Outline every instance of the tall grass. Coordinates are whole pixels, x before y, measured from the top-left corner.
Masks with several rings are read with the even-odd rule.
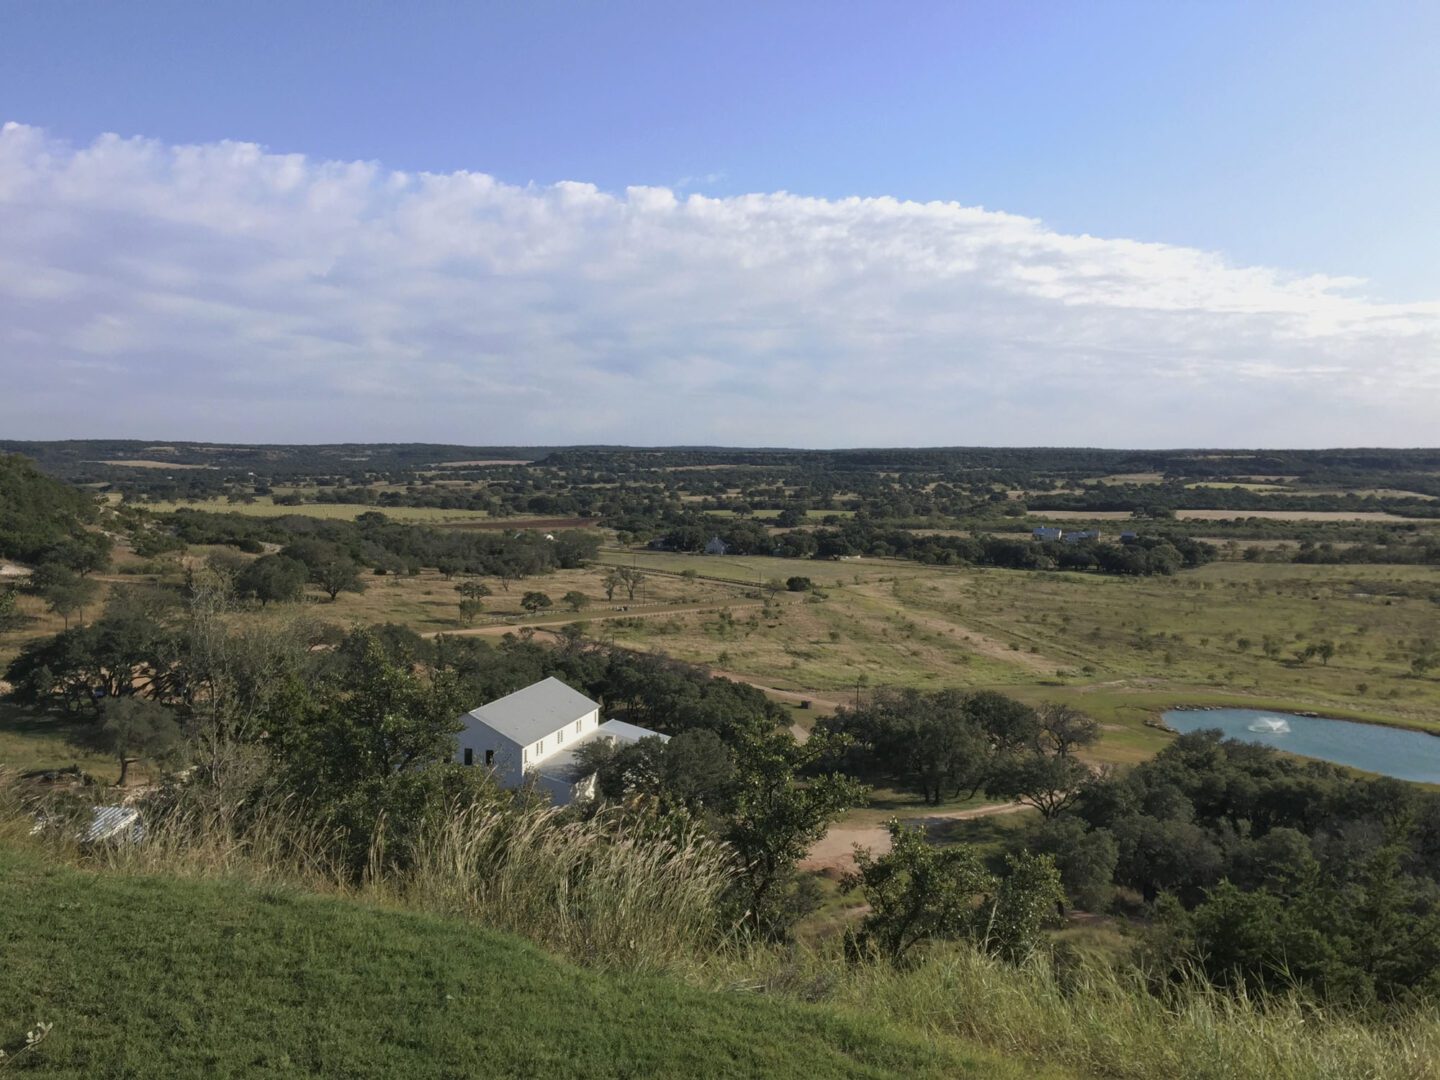
[[[1042,956],[1018,969],[971,947],[940,945],[915,967],[903,970],[882,962],[842,966],[840,957],[814,955],[770,975],[775,986],[803,989],[824,986],[827,999],[878,1013],[895,1022],[934,1035],[956,1036],[1037,1061],[1068,1065],[1086,1074],[1130,1080],[1226,1080],[1255,1077],[1270,1080],[1412,1080],[1440,1076],[1440,1016],[1415,1012],[1384,1025],[1316,1008],[1294,997],[1255,998],[1223,992],[1198,978],[1164,998],[1152,994],[1136,970],[1089,964],[1060,978]]]
[[[356,882],[344,858],[338,832],[318,823],[301,802],[278,796],[231,800],[205,785],[188,785],[145,806],[146,832],[144,843],[79,844],[90,810],[81,802],[49,805],[42,843],[71,861],[114,872],[244,880],[257,884],[346,894],[359,899],[470,920],[526,937],[577,962],[633,970],[673,970],[719,948],[720,903],[735,869],[728,847],[693,833],[636,832],[614,811],[583,819],[555,808],[503,797],[483,802],[450,804],[393,840],[382,819],[376,825],[366,874]],[[20,787],[0,780],[0,838],[20,836],[18,822],[28,809],[19,797]]]
[[[638,832],[612,813],[581,820],[557,810],[506,801],[451,806],[402,840],[387,841],[385,828],[377,828],[369,871],[358,884],[330,855],[334,838],[309,822],[301,806],[282,799],[239,807],[197,793],[182,795],[153,817],[146,843],[79,850],[73,828],[51,829],[48,844],[56,855],[106,871],[228,877],[348,894],[359,899],[465,919],[520,935],[578,962],[629,969],[664,970],[705,986],[835,1003],[859,1014],[877,1015],[932,1038],[965,1040],[1036,1062],[1068,1067],[1080,1074],[1136,1080],[1215,1080],[1260,1077],[1282,1080],[1416,1080],[1440,1076],[1440,1013],[1418,1010],[1384,1024],[1327,1011],[1290,997],[1254,998],[1222,992],[1198,980],[1162,998],[1151,993],[1137,972],[1084,963],[1059,973],[1041,956],[1019,969],[960,943],[936,944],[913,966],[847,961],[837,943],[792,949],[768,946],[721,933],[720,899],[734,869],[726,849],[702,838]],[[31,806],[0,774],[0,842],[25,842]]]
[[[728,848],[698,836],[629,835],[619,815],[607,812],[582,821],[553,808],[476,805],[454,808],[420,831],[404,860],[409,868],[404,874],[371,873],[367,890],[423,910],[465,917],[521,935],[578,961],[647,969],[671,969],[690,964],[716,948],[720,900],[734,870]]]

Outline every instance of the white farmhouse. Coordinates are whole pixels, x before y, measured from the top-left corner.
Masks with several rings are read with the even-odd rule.
[[[634,742],[650,736],[668,741],[668,737],[618,720],[600,721],[600,705],[552,676],[469,712],[460,718],[465,728],[458,734],[457,763],[490,768],[501,785],[516,788],[531,780],[539,790],[548,792],[559,806],[593,794],[594,776],[579,778],[575,751],[598,738],[613,742]]]

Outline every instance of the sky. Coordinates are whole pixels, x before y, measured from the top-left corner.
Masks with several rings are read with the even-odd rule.
[[[1440,3],[1091,3],[454,3],[0,0],[0,438],[124,437],[256,442],[423,441],[476,444],[1291,446],[1435,445],[1440,400]]]

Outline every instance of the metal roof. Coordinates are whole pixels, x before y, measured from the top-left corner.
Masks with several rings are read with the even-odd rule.
[[[554,677],[550,677],[470,711],[467,716],[486,725],[503,736],[523,745],[531,743],[600,708],[597,703]]]
[[[109,840],[142,841],[145,836],[145,828],[139,811],[131,807],[121,806],[97,806],[92,808],[91,822],[79,839],[84,843],[94,843]]]
[[[623,742],[636,742],[643,738],[654,737],[668,743],[670,737],[623,721],[611,719],[604,722],[597,729],[599,734],[609,735]]]

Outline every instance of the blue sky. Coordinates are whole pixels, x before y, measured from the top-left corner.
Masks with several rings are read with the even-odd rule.
[[[73,391],[105,372],[147,372],[175,385],[174,399],[108,422],[138,433],[190,438],[178,414],[225,423],[225,438],[251,438],[405,437],[484,441],[1051,442],[1238,444],[1421,441],[1435,413],[1440,282],[1440,5],[1429,3],[846,4],[112,3],[0,0],[0,116],[9,137],[10,276],[0,262],[0,314],[14,316],[1,359],[31,396],[0,410],[0,425],[86,434],[58,409],[54,374]],[[377,294],[379,235],[411,255],[437,234],[406,232],[430,198],[456,213],[464,251],[436,249]],[[786,418],[772,399],[818,385],[845,431]],[[394,406],[393,389],[447,378],[466,407]],[[329,313],[408,303],[433,313],[360,330]],[[341,393],[353,408],[318,425],[287,408],[297,393]],[[974,220],[940,210],[893,219],[891,200],[996,211]],[[1147,377],[1119,400],[1075,395],[1118,374]],[[863,371],[884,371],[892,419],[875,418]],[[285,265],[325,266],[311,310]],[[288,160],[313,198],[303,207],[270,174]],[[745,266],[784,275],[791,307],[766,306],[787,291],[736,276]],[[340,182],[350,210],[315,211],[314,192]],[[582,207],[561,181],[592,185],[609,201]],[[459,174],[485,174],[497,187],[456,195]],[[1183,424],[1146,424],[1149,415],[1189,403]],[[452,178],[448,193],[420,189],[419,172]],[[1305,423],[1271,417],[1287,401],[1310,410]],[[627,189],[669,188],[678,211]],[[181,148],[211,148],[197,174]],[[694,410],[685,423],[665,419],[676,400]],[[215,150],[254,143],[262,160]],[[375,163],[371,174],[333,174],[353,162]],[[101,154],[104,132],[130,140]],[[1103,404],[1122,424],[1095,423]]]

